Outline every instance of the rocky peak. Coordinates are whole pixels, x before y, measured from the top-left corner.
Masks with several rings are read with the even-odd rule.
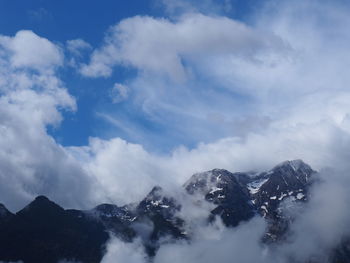
[[[189,194],[195,194],[202,195],[205,200],[216,205],[216,206],[211,212],[210,220],[214,220],[216,216],[220,216],[224,223],[228,226],[236,226],[239,222],[250,219],[254,214],[254,207],[251,202],[247,189],[238,181],[238,173],[234,174],[224,169],[214,169],[206,172],[194,174],[184,185],[184,187]],[[239,174],[241,177],[244,174]]]
[[[140,203],[137,208],[138,212],[142,213],[155,212],[157,213],[160,212],[164,214],[171,214],[180,209],[180,206],[174,198],[166,194],[164,190],[159,186],[155,186],[150,192]]]
[[[45,218],[53,218],[61,216],[65,213],[65,210],[61,207],[47,198],[46,196],[38,196],[38,197],[23,209],[17,213],[20,216],[29,217],[34,219],[45,220]]]
[[[102,204],[97,206],[91,210],[87,211],[88,214],[91,214],[100,219],[105,220],[109,218],[111,219],[115,218],[122,222],[127,222],[132,221],[136,218],[133,212],[129,207],[129,206],[118,207],[117,205],[109,204]]]
[[[190,179],[184,184],[184,187],[188,193],[192,194],[196,193],[207,194],[211,192],[215,192],[219,190],[226,185],[233,183],[237,183],[235,176],[230,172],[226,170],[222,169],[215,169],[208,171],[192,175]]]
[[[315,172],[312,169],[309,165],[305,163],[301,160],[297,159],[298,160],[289,160],[281,163],[274,167],[270,172],[279,173],[283,173],[287,175],[295,175],[304,176],[306,180],[308,179],[311,174]]]
[[[304,201],[306,200],[310,183],[310,179],[316,172],[308,165],[301,160],[294,160],[290,161],[286,161],[279,164],[269,171],[262,173],[256,177],[247,185],[252,197],[253,202],[257,207],[261,214],[268,217],[275,217],[280,203],[286,198],[290,198],[295,201]]]

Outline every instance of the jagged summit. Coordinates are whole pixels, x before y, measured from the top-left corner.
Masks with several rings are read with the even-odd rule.
[[[207,192],[212,190],[219,184],[225,184],[236,180],[232,173],[224,169],[217,169],[217,168],[212,170],[195,174],[191,176],[191,177],[183,186],[186,190],[188,193],[193,194],[196,192],[207,193]]]
[[[229,226],[236,226],[239,222],[248,220],[255,215],[254,208],[251,202],[249,194],[244,185],[239,180],[238,175],[223,169],[214,169],[206,172],[194,174],[184,185],[185,190],[190,194],[202,195],[205,200],[216,205],[216,206],[211,212],[211,220],[215,219],[215,216],[220,216],[224,223]]]
[[[159,186],[155,186],[149,193],[139,204],[137,208],[138,211],[142,213],[155,212],[155,211],[164,213],[175,212],[172,210],[179,210],[180,208],[179,203],[178,205],[174,197],[167,195],[167,194],[163,189],[163,188]]]
[[[281,163],[275,166],[271,171],[280,170],[278,169],[290,170],[290,169],[294,171],[295,172],[299,172],[308,173],[313,171],[311,167],[300,159],[295,159],[297,160],[288,160]]]
[[[263,216],[273,218],[278,216],[278,208],[280,203],[285,199],[289,198],[295,201],[306,201],[308,194],[309,186],[312,184],[311,179],[316,172],[307,164],[300,160],[292,160],[290,161],[285,161],[277,165],[269,171],[259,174],[253,178],[251,182],[247,184],[253,202],[256,206],[258,210]]]
[[[132,221],[136,218],[132,211],[132,206],[128,206],[118,207],[117,205],[111,204],[106,204],[106,203],[97,206],[91,210],[85,212],[88,214],[92,214],[100,219],[105,220],[108,218],[112,219],[116,219],[121,222],[125,222]]]

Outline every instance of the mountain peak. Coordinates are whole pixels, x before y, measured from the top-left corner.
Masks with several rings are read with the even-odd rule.
[[[287,167],[291,168],[295,171],[298,171],[302,169],[312,170],[311,167],[300,159],[296,159],[294,160],[287,160],[275,166],[272,170],[274,170],[282,168],[287,168]]]
[[[35,198],[32,202],[23,209],[17,213],[22,215],[27,214],[38,216],[42,214],[48,213],[49,214],[55,214],[64,212],[64,209],[58,205],[54,202],[48,199],[46,196],[40,195]]]
[[[49,198],[43,195],[41,195],[37,196],[34,200],[34,201],[39,202],[48,202],[49,201],[50,202]]]
[[[230,172],[224,169],[216,169],[218,168],[204,172],[196,173],[192,175],[188,181],[184,184],[184,188],[186,189],[188,193],[193,194],[193,193],[198,191],[204,193],[206,193],[219,184],[224,184],[236,180],[235,176]]]

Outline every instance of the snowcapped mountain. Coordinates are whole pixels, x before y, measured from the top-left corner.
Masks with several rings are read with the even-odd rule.
[[[126,242],[130,242],[137,237],[141,239],[150,258],[155,255],[159,246],[158,241],[166,239],[168,243],[179,239],[191,240],[191,236],[186,230],[187,223],[182,210],[182,204],[178,198],[170,196],[165,190],[156,185],[146,197],[137,204],[131,204],[120,207],[112,204],[102,204],[90,210],[77,210],[71,209],[65,210],[44,196],[40,196],[23,209],[15,214],[8,211],[4,205],[0,205],[0,261],[15,261],[22,260],[26,263],[55,263],[62,258],[84,262],[100,262],[104,252],[105,246],[110,234]],[[289,224],[293,219],[284,214],[281,204],[287,200],[292,204],[307,202],[309,194],[309,188],[317,178],[317,172],[301,160],[285,161],[266,172],[240,172],[234,173],[221,169],[217,169],[192,175],[183,186],[183,194],[190,198],[195,197],[203,202],[208,202],[212,208],[208,213],[207,218],[208,225],[219,217],[227,227],[236,227],[240,222],[249,220],[258,214],[268,221],[268,228],[262,240],[267,243],[272,242],[278,242],[287,232]]]
[[[279,204],[287,198],[291,198],[295,201],[306,201],[308,189],[312,182],[313,176],[316,173],[311,167],[300,160],[282,162],[269,171],[260,173],[232,173],[226,170],[220,169],[215,169],[207,172],[195,174],[183,185],[189,194],[200,193],[204,196],[207,201],[212,202],[218,206],[211,213],[221,216],[225,224],[229,226],[236,226],[240,221],[249,219],[257,212],[266,217],[275,218]]]
[[[219,169],[215,169],[210,171],[193,175],[185,184],[184,187],[189,194],[199,194],[203,195],[204,199],[212,203],[216,206],[211,212],[211,218],[216,215],[219,215],[227,226],[237,226],[239,222],[250,219],[255,213],[255,208],[252,202],[249,194],[245,187],[238,179],[235,175],[226,170]]]

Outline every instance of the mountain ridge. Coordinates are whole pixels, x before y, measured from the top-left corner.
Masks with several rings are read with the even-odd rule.
[[[186,219],[181,217],[182,203],[170,195],[157,185],[138,204],[119,206],[112,204],[102,204],[88,210],[64,209],[44,196],[38,196],[26,207],[14,214],[8,211],[4,205],[0,205],[0,257],[0,261],[13,261],[22,260],[26,263],[56,263],[62,258],[90,263],[100,262],[105,251],[107,242],[111,234],[125,242],[130,242],[139,236],[150,259],[155,255],[160,245],[159,241],[167,237],[167,240],[190,240],[191,236],[186,229]],[[192,175],[183,186],[183,192],[189,198],[195,197],[211,205],[212,209],[208,213],[207,220],[208,224],[220,218],[226,227],[235,227],[242,222],[248,221],[258,214],[268,221],[268,227],[262,240],[266,243],[280,242],[288,231],[289,225],[293,219],[283,214],[280,205],[284,200],[288,199],[295,203],[308,201],[309,188],[317,178],[317,172],[301,160],[284,161],[275,166],[271,170],[259,173],[243,172],[232,173],[224,169],[216,169]],[[149,226],[149,232],[145,235],[144,230],[140,231],[140,225]]]

